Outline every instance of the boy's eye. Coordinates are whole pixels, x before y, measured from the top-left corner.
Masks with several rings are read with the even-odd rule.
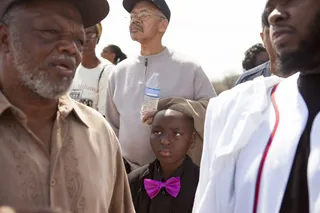
[[[156,135],[161,135],[162,132],[157,130],[156,130],[152,133]]]
[[[174,132],[173,135],[177,137],[180,137],[181,135],[182,134],[178,132]]]

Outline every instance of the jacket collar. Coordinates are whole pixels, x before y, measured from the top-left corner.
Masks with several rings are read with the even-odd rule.
[[[155,60],[157,61],[163,59],[165,59],[171,56],[172,54],[172,53],[166,46],[165,49],[161,52],[157,54],[148,56],[139,55],[138,58],[139,61],[145,63],[146,58],[147,59],[149,63],[150,62]]]

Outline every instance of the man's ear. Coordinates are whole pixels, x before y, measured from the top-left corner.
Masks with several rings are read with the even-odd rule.
[[[9,37],[8,26],[5,25],[1,23],[0,26],[0,50],[5,53],[8,53],[9,51]]]
[[[264,35],[261,31],[260,36],[263,42],[264,40]]]
[[[159,28],[159,32],[161,33],[165,33],[168,27],[169,22],[168,21],[167,19],[163,19],[159,24],[160,24]]]

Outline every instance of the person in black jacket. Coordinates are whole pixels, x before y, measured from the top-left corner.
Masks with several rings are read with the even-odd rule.
[[[237,85],[254,79],[260,76],[268,77],[271,75],[272,71],[270,70],[271,66],[271,62],[269,61],[267,62],[262,64],[241,74],[237,81],[236,81],[235,85]]]

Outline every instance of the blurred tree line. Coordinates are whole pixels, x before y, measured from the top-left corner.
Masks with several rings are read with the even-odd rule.
[[[229,89],[233,88],[236,82],[239,77],[240,74],[233,74],[235,73],[228,75],[223,78],[224,79],[219,80],[215,80],[212,82],[213,86],[215,89],[218,95],[222,92]]]

